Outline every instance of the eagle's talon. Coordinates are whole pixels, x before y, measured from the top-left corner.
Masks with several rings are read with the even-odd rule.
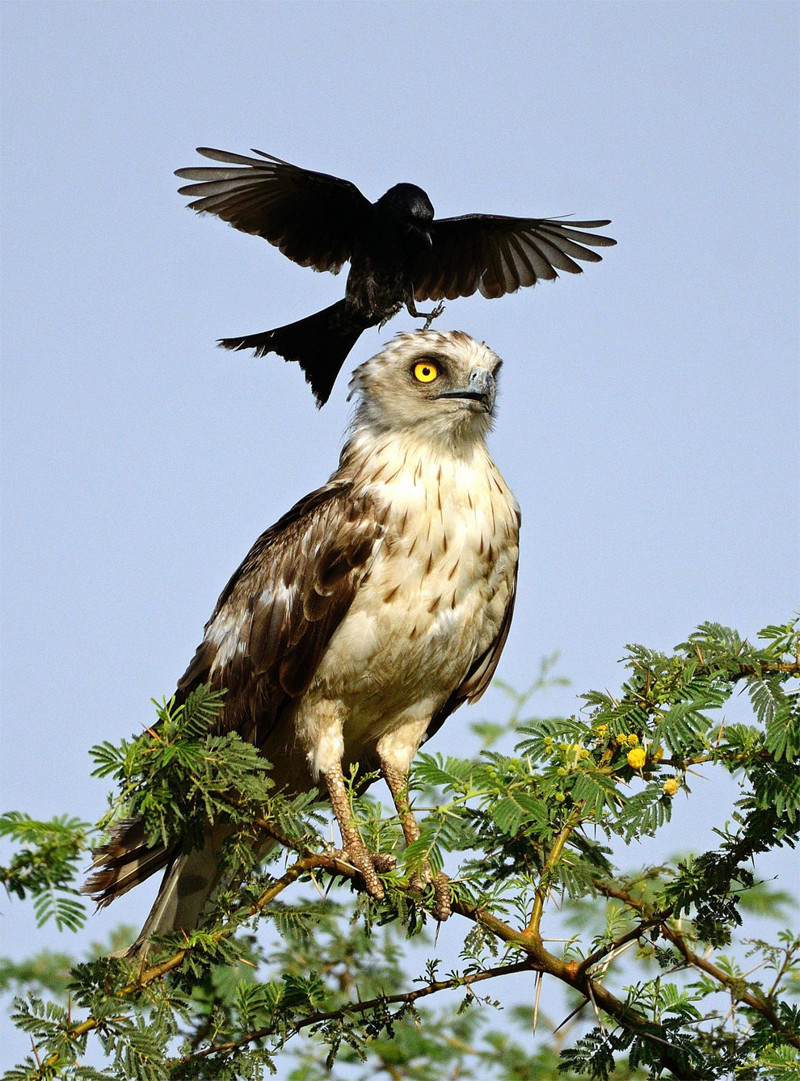
[[[451,914],[452,910],[452,898],[449,878],[444,872],[440,872],[433,881],[434,897],[434,904],[432,909],[432,913],[435,919],[439,922],[445,922]]]
[[[359,872],[364,881],[368,894],[377,900],[382,900],[386,894],[377,872],[377,865],[376,861],[378,854],[372,855],[363,843],[353,843],[349,847],[334,850],[332,854],[334,858],[351,865]],[[380,860],[381,870],[385,869],[383,860]]]
[[[445,922],[452,913],[450,881],[448,877],[443,871],[434,876],[431,871],[429,866],[426,862],[421,873],[414,872],[409,879],[409,886],[412,891],[422,894],[429,885],[433,885],[434,901],[431,911],[435,919],[439,922]]]
[[[375,852],[370,854],[375,869],[380,873],[385,873],[396,869],[397,865],[397,858],[389,853]]]

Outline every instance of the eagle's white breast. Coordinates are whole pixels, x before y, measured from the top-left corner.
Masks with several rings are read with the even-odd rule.
[[[518,551],[519,508],[481,440],[470,444],[456,455],[435,451],[430,445],[394,438],[366,453],[353,481],[388,510],[385,532],[348,613],[330,641],[311,687],[298,707],[297,730],[313,774],[324,773],[332,758],[358,759],[377,750],[403,770],[407,769],[433,716],[466,677],[476,659],[481,657],[497,638],[513,590]]]

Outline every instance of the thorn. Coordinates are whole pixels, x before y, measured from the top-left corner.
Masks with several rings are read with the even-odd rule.
[[[326,893],[321,887],[317,881],[314,873],[312,869],[309,874],[312,882],[314,886],[321,898],[321,899],[325,900],[326,896]]]
[[[567,1016],[553,1031],[554,1035],[574,1017],[582,1011],[586,1004],[590,1001],[588,998],[584,998],[584,1000],[572,1011]]]
[[[603,1036],[607,1036],[607,1030],[606,1030],[595,1000],[592,988],[591,979],[587,983],[587,989],[595,1015]]]
[[[537,1026],[538,1016],[540,996],[543,979],[543,973],[538,970],[537,975],[534,1011],[533,1020],[533,1031],[532,1033],[535,1037]]]

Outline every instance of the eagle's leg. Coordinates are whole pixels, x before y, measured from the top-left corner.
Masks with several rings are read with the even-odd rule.
[[[420,831],[410,804],[407,775],[382,756],[379,756],[382,773],[392,794],[407,846],[420,838]],[[412,887],[421,889],[424,883],[433,883],[435,901],[433,909],[433,916],[442,923],[451,914],[451,898],[449,880],[443,871],[434,877],[426,861],[423,867],[422,882],[416,874],[412,880]]]
[[[407,309],[410,315],[415,318],[424,318],[426,321],[423,327],[424,331],[428,329],[433,321],[441,315],[445,309],[444,301],[440,301],[430,312],[419,312],[416,308],[415,302],[413,296],[410,296],[406,302]]]
[[[377,873],[374,858],[365,845],[355,824],[340,763],[336,763],[325,772],[324,776],[332,807],[341,831],[344,857],[359,871],[364,879],[368,893],[377,899],[384,898],[384,890]]]

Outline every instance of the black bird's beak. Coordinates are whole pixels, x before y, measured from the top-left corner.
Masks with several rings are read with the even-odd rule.
[[[410,227],[410,231],[423,242],[427,248],[432,248],[433,244],[433,239],[431,234],[428,230],[412,224]]]
[[[442,399],[457,399],[476,402],[484,411],[492,413],[495,401],[496,391],[496,385],[493,375],[484,368],[476,368],[472,372],[467,386],[454,388],[442,392],[435,397]]]

